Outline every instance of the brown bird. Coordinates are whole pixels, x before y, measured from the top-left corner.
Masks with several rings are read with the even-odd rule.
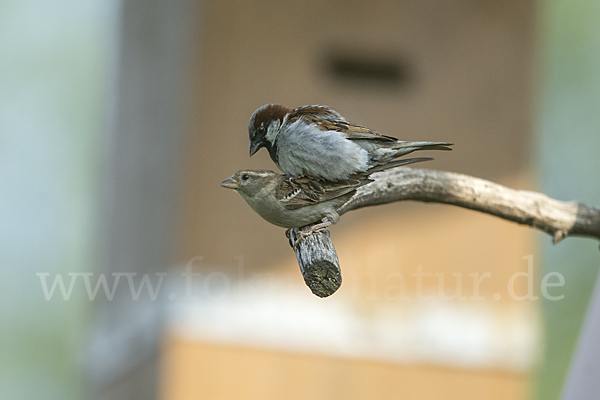
[[[336,210],[345,203],[356,193],[356,189],[373,181],[366,176],[334,182],[321,181],[305,177],[290,179],[286,176],[265,170],[242,170],[221,182],[222,187],[233,189],[246,201],[251,208],[267,221],[275,225],[290,229],[309,225],[321,221],[306,232],[302,231],[301,236],[305,237],[315,232],[321,231],[330,225],[338,222],[340,218]]]
[[[390,136],[386,136],[368,128],[349,122],[336,111],[324,106],[312,105],[292,109],[276,104],[267,104],[257,109],[253,114],[249,123],[250,157],[263,147],[267,148],[273,161],[283,173],[293,176],[307,176],[332,181],[348,179],[357,174],[363,174],[374,168],[386,165],[400,157],[417,150],[450,150],[451,143],[442,142],[402,141]]]

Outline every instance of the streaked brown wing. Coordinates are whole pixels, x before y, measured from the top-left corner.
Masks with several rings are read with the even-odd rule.
[[[346,121],[332,121],[319,124],[319,127],[323,130],[333,130],[341,132],[345,137],[351,140],[377,140],[389,142],[395,142],[399,140],[397,138],[383,135],[378,132],[362,126]]]
[[[383,135],[376,131],[347,121],[336,111],[324,106],[310,105],[294,109],[288,116],[288,122],[293,122],[300,118],[310,124],[314,125],[321,130],[326,131],[334,130],[343,133],[349,140],[368,140],[397,141],[397,139],[392,137]]]
[[[294,109],[290,112],[288,117],[288,121],[292,122],[300,118],[304,118],[312,116],[318,116],[322,120],[346,120],[339,113],[332,109],[326,106],[316,105],[308,105]]]
[[[359,187],[372,182],[372,180],[367,178],[359,179],[351,179],[335,182],[320,181],[306,177],[299,177],[301,178],[286,179],[276,188],[275,195],[284,205],[285,209],[292,210],[306,206],[328,201],[354,192]]]

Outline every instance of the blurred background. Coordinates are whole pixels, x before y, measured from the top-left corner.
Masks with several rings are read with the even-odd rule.
[[[265,103],[330,105],[351,121],[404,140],[453,141],[454,150],[418,167],[466,173],[515,188],[541,191],[554,198],[600,205],[600,133],[600,4],[594,0],[500,1],[437,0],[309,1],[73,0],[0,0],[0,262],[4,276],[0,281],[0,399],[367,399],[559,399],[598,272],[598,242],[574,237],[552,247],[549,236],[499,219],[450,206],[404,202],[349,213],[330,231],[342,266],[343,285],[331,298],[317,299],[306,287],[282,229],[260,220],[238,195],[217,185],[241,168],[275,169],[265,150],[248,159],[247,123],[253,111]],[[563,274],[565,285],[548,289],[554,301],[541,294],[540,283],[551,271]]]

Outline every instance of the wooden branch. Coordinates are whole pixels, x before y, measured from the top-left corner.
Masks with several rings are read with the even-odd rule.
[[[383,204],[397,201],[410,200],[450,204],[482,212],[539,229],[551,235],[555,245],[568,236],[576,235],[592,237],[600,240],[600,210],[575,202],[564,202],[552,199],[541,193],[511,189],[489,181],[457,173],[401,167],[372,175],[376,182],[360,188],[356,195],[340,208],[338,212],[341,215],[348,211],[368,206]]]
[[[298,244],[295,249],[296,256],[304,279],[306,284],[314,294],[320,297],[326,297],[332,294],[341,286],[342,280],[338,257],[330,237],[329,229],[325,232],[317,232],[301,240]],[[301,229],[291,229],[289,240],[292,247],[298,238],[298,231]]]
[[[401,167],[374,174],[375,182],[358,189],[357,194],[338,210],[339,215],[359,208],[407,200],[448,204],[482,212],[524,225],[533,227],[551,235],[555,245],[568,236],[584,236],[600,240],[600,210],[577,202],[564,202],[552,199],[545,195],[537,192],[510,189],[492,182],[462,174],[440,171]],[[336,271],[340,271],[337,256],[328,234],[314,235],[299,243],[296,253],[306,283],[314,293],[322,297],[330,295],[341,285],[341,276],[334,277]],[[315,271],[309,273],[310,279],[305,275],[305,271]],[[292,234],[296,236],[297,230],[293,230]],[[339,282],[336,287],[332,282]]]

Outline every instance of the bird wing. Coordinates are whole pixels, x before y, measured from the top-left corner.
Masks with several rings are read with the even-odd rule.
[[[395,142],[399,139],[383,135],[378,132],[362,126],[346,121],[344,117],[337,112],[325,106],[314,105],[310,105],[297,108],[291,111],[286,122],[290,123],[295,121],[301,119],[323,131],[336,131],[342,133],[348,140],[377,140],[389,142]]]
[[[319,119],[332,120],[338,120],[345,121],[344,117],[334,110],[326,106],[316,105],[308,105],[293,109],[289,114],[288,121],[294,121],[300,118],[313,117],[318,117]]]
[[[275,196],[284,206],[287,210],[294,210],[306,206],[324,202],[346,195],[353,195],[357,188],[374,181],[368,178],[350,179],[335,182],[321,181],[306,177],[300,177],[298,178],[284,179],[275,190]]]

